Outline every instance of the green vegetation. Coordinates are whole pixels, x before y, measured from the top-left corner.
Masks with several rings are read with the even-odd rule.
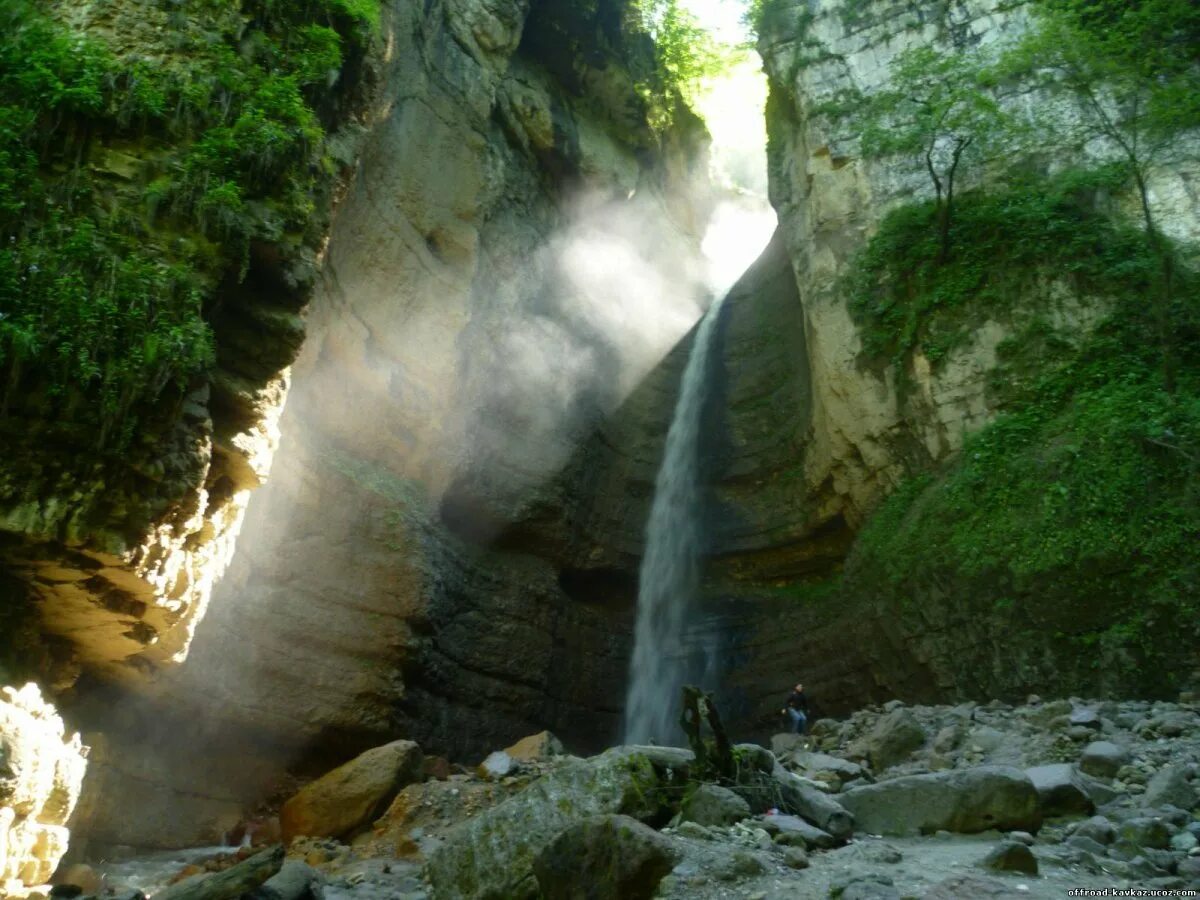
[[[943,236],[938,205],[931,201],[898,208],[887,215],[845,282],[850,309],[860,329],[866,354],[895,363],[901,372],[917,347],[935,365],[970,334],[972,326],[985,316],[1004,318],[1015,301],[1064,287],[1062,282],[1092,297],[1135,296],[1148,290],[1155,277],[1155,258],[1139,230],[1114,220],[1105,209],[1127,182],[1124,167],[1117,165],[1089,171],[1069,171],[1052,178],[1026,172],[1013,173],[1005,189],[969,191],[961,196],[951,229]],[[955,252],[947,258],[945,243],[949,242]]]
[[[694,106],[695,92],[704,80],[719,74],[727,68],[732,60],[731,49],[718,43],[677,0],[635,0],[633,6],[640,28],[654,40],[655,77],[638,85],[648,106],[651,124],[662,132],[672,124],[678,105]]]
[[[1007,56],[1003,66],[1018,77],[1038,76],[1045,86],[1064,89],[1076,98],[1080,119],[1065,135],[1062,121],[1042,122],[1042,136],[1062,146],[1067,139],[1079,145],[1097,138],[1123,160],[1136,187],[1145,233],[1159,263],[1160,276],[1150,297],[1155,310],[1164,381],[1168,391],[1174,391],[1178,361],[1169,319],[1176,292],[1173,252],[1169,241],[1161,234],[1150,199],[1149,180],[1155,171],[1179,158],[1178,136],[1184,129],[1200,127],[1200,6],[1188,0],[1044,0],[1035,6],[1037,25]]]
[[[951,464],[914,475],[886,500],[859,535],[836,589],[845,596],[885,603],[899,615],[945,603],[1055,642],[1062,670],[1115,665],[1128,683],[1165,693],[1187,674],[1182,650],[1200,640],[1200,278],[1193,269],[1197,248],[1177,246],[1163,234],[1150,200],[1149,179],[1182,158],[1181,132],[1200,124],[1200,8],[1183,0],[1040,0],[1031,33],[998,57],[921,48],[901,54],[887,88],[873,95],[840,97],[820,112],[857,127],[864,157],[906,157],[930,174],[933,199],[892,210],[842,282],[868,357],[894,366],[902,384],[916,350],[937,366],[988,318],[1018,329],[1001,347],[990,391],[1002,414],[971,438]],[[1005,92],[1033,87],[1055,93],[1078,110],[1064,117],[1062,104],[1042,104],[1055,119],[1015,121],[1003,113]],[[1086,170],[1055,170],[1047,161],[1078,158],[1082,146],[1105,149],[1109,163]],[[954,190],[972,161],[972,190]],[[1090,309],[1089,325],[1067,325],[1082,308]]]
[[[73,427],[100,448],[120,449],[130,441],[136,424],[212,366],[215,351],[204,308],[222,278],[245,276],[252,241],[294,247],[314,239],[321,225],[316,209],[332,169],[321,153],[325,124],[333,118],[330,89],[349,60],[359,58],[378,23],[378,0],[318,0],[286,5],[264,0],[206,0],[194,17],[175,19],[164,2],[162,15],[169,45],[140,48],[156,57],[117,57],[100,37],[77,34],[55,21],[41,5],[22,1],[5,5],[0,21],[7,38],[0,48],[0,381],[4,416],[26,411]]]

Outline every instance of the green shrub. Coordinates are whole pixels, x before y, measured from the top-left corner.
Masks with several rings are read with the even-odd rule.
[[[0,46],[0,371],[4,415],[21,406],[26,413],[81,425],[99,446],[120,450],[147,412],[162,405],[164,391],[182,391],[214,363],[213,339],[204,314],[206,300],[225,277],[246,273],[251,241],[311,241],[322,224],[315,211],[333,166],[323,156],[325,126],[318,112],[348,58],[360,56],[379,27],[379,0],[243,0],[205,0],[181,18],[158,59],[119,59],[99,40],[70,31],[30,2],[15,1],[0,11],[6,39]],[[104,176],[103,158],[114,144],[123,156],[127,186]]]

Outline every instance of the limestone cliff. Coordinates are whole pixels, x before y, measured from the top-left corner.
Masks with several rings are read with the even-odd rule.
[[[138,703],[93,680],[82,684],[71,712],[88,728],[101,731],[79,823],[95,841],[178,844],[227,828],[288,764],[314,770],[400,733],[456,758],[468,758],[549,724],[591,747],[613,740],[628,658],[629,584],[641,526],[635,506],[622,570],[614,575],[619,596],[509,531],[528,516],[580,444],[620,403],[653,402],[656,421],[669,418],[671,387],[654,390],[642,381],[695,320],[704,295],[697,248],[707,206],[706,133],[683,105],[665,132],[650,127],[643,91],[653,78],[653,46],[604,4],[578,9],[551,3],[398,2],[391,5],[381,89],[359,168],[335,219],[280,430],[284,437],[270,480],[251,504],[232,566],[219,585],[185,667],[163,676]],[[642,478],[651,483],[658,454],[653,431],[636,439]],[[132,831],[129,804],[148,811]]]

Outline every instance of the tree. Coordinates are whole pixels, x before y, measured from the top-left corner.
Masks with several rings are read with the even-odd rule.
[[[852,91],[820,111],[847,118],[860,132],[862,154],[866,159],[918,154],[934,188],[941,263],[947,260],[951,252],[955,189],[962,165],[969,159],[984,162],[1015,138],[1020,129],[992,95],[983,61],[966,52],[943,51],[931,46],[918,46],[902,53],[891,68],[886,86],[875,92]]]
[[[1137,192],[1146,239],[1159,262],[1160,278],[1152,297],[1163,361],[1164,386],[1169,393],[1175,391],[1176,367],[1170,318],[1174,302],[1175,264],[1171,244],[1160,230],[1152,204],[1149,183],[1155,170],[1179,159],[1181,132],[1200,126],[1200,5],[1191,0],[1042,0],[1034,7],[1035,27],[1004,57],[1003,68],[1009,76],[1039,76],[1044,88],[1066,91],[1076,102],[1079,115],[1074,123],[1057,116],[1041,128],[1048,145],[1061,145],[1068,141],[1078,147],[1097,140],[1124,163]]]

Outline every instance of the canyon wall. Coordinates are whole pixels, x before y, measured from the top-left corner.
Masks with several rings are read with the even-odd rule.
[[[627,661],[640,526],[666,424],[615,441],[607,456],[630,457],[644,488],[620,515],[627,534],[619,568],[588,562],[603,539],[575,522],[570,553],[560,554],[519,533],[546,503],[568,498],[585,515],[579,486],[559,476],[581,443],[618,408],[645,407],[655,424],[668,421],[683,339],[707,299],[698,245],[710,204],[704,128],[681,103],[665,132],[651,127],[641,89],[653,75],[653,46],[605,5],[563,10],[553,3],[392,3],[379,94],[358,170],[334,221],[281,429],[283,440],[268,483],[251,503],[233,563],[218,587],[185,665],[141,687],[137,698],[103,678],[84,678],[70,708],[96,749],[78,824],[97,845],[132,842],[171,845],[220,834],[288,768],[311,773],[400,733],[464,761],[547,725],[586,748],[615,741]]]

